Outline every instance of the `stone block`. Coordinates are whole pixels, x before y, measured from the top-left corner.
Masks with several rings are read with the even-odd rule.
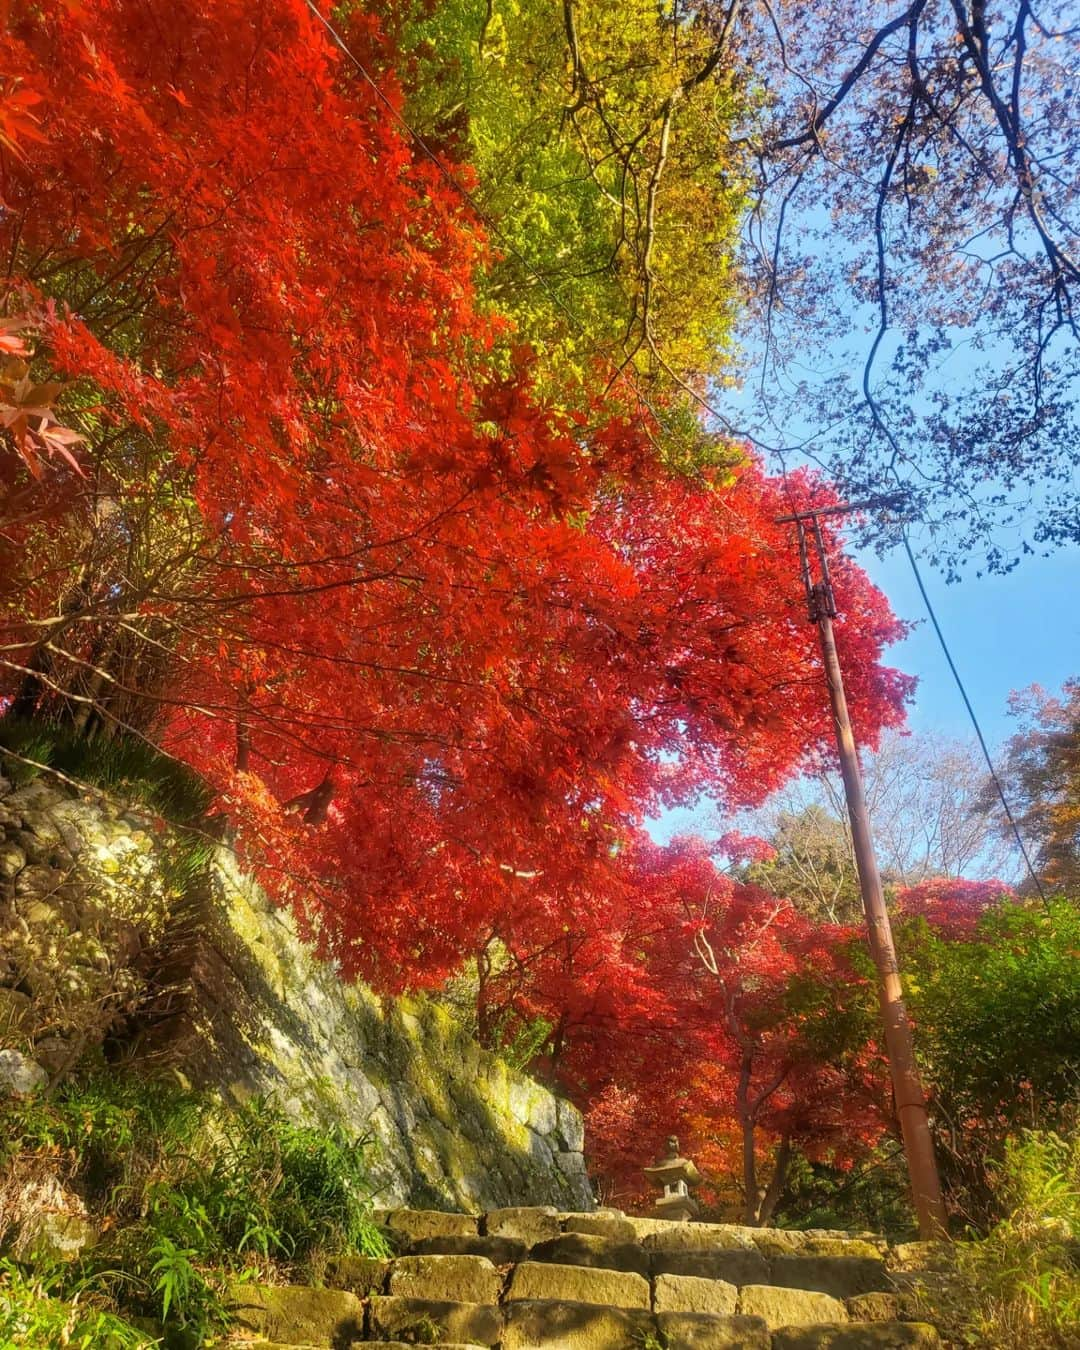
[[[613,1207],[595,1206],[587,1210],[560,1210],[559,1215],[560,1221],[564,1223],[570,1219],[596,1215],[617,1218],[627,1218],[623,1211]]]
[[[347,1255],[328,1260],[323,1276],[323,1281],[329,1288],[345,1290],[363,1298],[376,1293],[382,1293],[385,1289],[391,1262],[386,1259]]]
[[[844,1304],[827,1294],[800,1289],[793,1289],[767,1285],[747,1285],[739,1291],[738,1311],[741,1315],[761,1317],[772,1331],[785,1326],[822,1323],[842,1323],[848,1321],[848,1315]]]
[[[738,1316],[714,1316],[702,1313],[666,1312],[655,1315],[664,1350],[770,1350],[770,1337],[765,1322],[758,1318]]]
[[[602,1214],[574,1214],[567,1217],[564,1223],[565,1232],[602,1236],[620,1243],[634,1243],[638,1240],[633,1225],[624,1215],[614,1216]]]
[[[25,867],[27,863],[26,853],[15,843],[8,841],[0,841],[0,878],[11,879]]]
[[[895,1293],[875,1292],[856,1296],[847,1300],[847,1308],[849,1319],[856,1321],[874,1322],[901,1320],[904,1313],[908,1310],[905,1304],[909,1301]]]
[[[557,1132],[568,1152],[584,1153],[584,1122],[581,1113],[569,1102],[562,1098],[556,1098]]]
[[[533,1247],[531,1255],[533,1261],[630,1271],[645,1276],[649,1274],[649,1256],[641,1247],[633,1243],[615,1241],[599,1235],[575,1233],[564,1233],[559,1237]]]
[[[592,1306],[587,1304],[540,1301],[517,1301],[506,1306],[506,1324],[500,1350],[638,1350],[656,1339],[656,1327],[652,1314],[644,1310]]]
[[[627,1220],[646,1250],[659,1252],[753,1250],[755,1246],[746,1235],[746,1230],[734,1226],[665,1221],[652,1221],[656,1226],[641,1232],[640,1221]]]
[[[771,1283],[789,1288],[811,1290],[829,1294],[841,1300],[864,1293],[886,1291],[891,1288],[884,1264],[880,1258],[835,1256],[777,1256],[771,1262]]]
[[[253,1332],[267,1340],[295,1346],[306,1345],[325,1347],[350,1344],[363,1336],[363,1307],[358,1298],[350,1292],[332,1289],[317,1289],[300,1286],[263,1286],[252,1284],[235,1284],[226,1300],[234,1325],[239,1329]]]
[[[573,1151],[555,1153],[553,1156],[555,1165],[567,1184],[579,1193],[588,1189],[588,1172],[583,1153]]]
[[[20,1245],[33,1261],[47,1264],[76,1261],[99,1241],[100,1229],[87,1215],[70,1211],[38,1212],[21,1226],[19,1234]]]
[[[388,1213],[383,1220],[387,1227],[410,1242],[414,1242],[432,1237],[461,1236],[474,1236],[478,1234],[478,1216],[438,1211],[399,1209]]]
[[[874,1242],[864,1238],[819,1236],[815,1234],[809,1234],[803,1246],[802,1254],[810,1256],[830,1256],[865,1259],[872,1261],[882,1261],[888,1245],[883,1242]]]
[[[428,1343],[439,1340],[488,1346],[495,1346],[503,1338],[503,1311],[496,1306],[444,1300],[434,1300],[388,1296],[372,1296],[369,1305],[369,1338]]]
[[[51,1077],[58,1077],[70,1066],[79,1053],[79,1046],[60,1037],[52,1036],[35,1041],[33,1048],[34,1059],[46,1072]]]
[[[538,1262],[526,1262],[517,1266],[512,1276],[507,1296],[508,1301],[530,1300],[571,1302],[615,1307],[648,1309],[650,1305],[650,1283],[639,1274],[598,1268]]]
[[[486,1235],[513,1239],[531,1247],[539,1243],[558,1237],[562,1231],[557,1210],[553,1207],[515,1207],[492,1210],[486,1214],[483,1225]]]
[[[886,1243],[876,1244],[865,1239],[845,1234],[820,1231],[806,1232],[795,1230],[762,1229],[751,1231],[753,1244],[767,1256],[798,1255],[863,1257],[869,1259],[881,1259]]]
[[[524,1242],[506,1237],[477,1235],[473,1236],[456,1236],[434,1237],[419,1240],[411,1244],[411,1253],[415,1255],[467,1255],[485,1257],[496,1266],[514,1264],[525,1259],[528,1253],[528,1247]]]
[[[951,1243],[940,1241],[918,1241],[897,1245],[888,1252],[887,1265],[890,1270],[906,1272],[915,1271],[949,1271],[955,1268],[955,1249]]]
[[[724,1281],[737,1286],[767,1283],[769,1278],[769,1267],[764,1258],[755,1249],[735,1249],[728,1250],[652,1252],[651,1257],[653,1275],[669,1274]]]
[[[841,1324],[783,1328],[773,1334],[772,1350],[938,1350],[941,1343],[936,1330],[927,1324],[892,1322],[886,1323]]]
[[[246,1341],[242,1343],[244,1350],[322,1350],[322,1347],[289,1344],[260,1340],[258,1341]],[[160,1336],[160,1328],[154,1327],[154,1331]],[[154,1332],[148,1330],[148,1335]]]
[[[697,1277],[661,1274],[653,1282],[653,1308],[655,1312],[689,1312],[728,1316],[735,1315],[739,1291],[734,1285],[721,1280],[705,1279]]]
[[[364,1341],[365,1350],[415,1350],[415,1343],[400,1341],[385,1341]],[[428,1345],[426,1350],[487,1350],[487,1347],[459,1342],[440,1341]],[[307,1347],[267,1347],[266,1350],[307,1350]],[[236,1350],[261,1350],[258,1346],[249,1343],[245,1343]]]
[[[388,1289],[390,1295],[406,1298],[477,1304],[496,1304],[502,1291],[503,1277],[490,1260],[480,1256],[464,1255],[416,1255],[396,1259],[391,1270]]]

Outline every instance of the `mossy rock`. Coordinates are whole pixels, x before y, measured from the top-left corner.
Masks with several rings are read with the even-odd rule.
[[[355,1295],[344,1290],[311,1288],[304,1286],[272,1286],[236,1283],[229,1292],[226,1304],[235,1327],[284,1344],[327,1346],[350,1343],[363,1338],[363,1306]]]

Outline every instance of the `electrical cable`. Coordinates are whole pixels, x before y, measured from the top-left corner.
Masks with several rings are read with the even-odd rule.
[[[931,602],[906,531],[902,530],[901,534],[903,545],[925,608],[975,732],[993,784],[1035,888],[1044,904],[1048,899],[1041,880],[1035,869],[990,753],[976,714],[943,632],[937,615]]]
[[[905,527],[901,525],[900,533],[902,544],[926,612],[973,728],[997,796],[1005,813],[1008,823],[1033,884],[1042,902],[1046,904],[1048,899],[1041,879],[1036,871],[992,757],[977,715],[946,639],[939,619],[930,598]],[[867,389],[867,401],[875,422],[887,439],[893,451],[887,469],[902,489],[906,487],[896,467],[897,458],[903,458],[899,443],[882,415],[879,407]]]

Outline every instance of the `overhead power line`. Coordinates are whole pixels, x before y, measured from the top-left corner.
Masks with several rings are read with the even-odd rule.
[[[902,542],[926,611],[975,732],[995,790],[1033,883],[1043,903],[1048,899],[1041,880],[1035,869],[993,760],[973,706],[942,630],[940,622],[930,599],[919,567],[905,530],[902,530]]]

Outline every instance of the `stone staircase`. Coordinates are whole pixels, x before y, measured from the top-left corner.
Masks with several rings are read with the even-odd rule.
[[[400,1254],[391,1260],[348,1256],[329,1262],[322,1287],[240,1285],[233,1293],[234,1334],[250,1350],[339,1350],[358,1344],[392,1349],[418,1343],[450,1350],[781,1350],[928,1350],[941,1344],[934,1328],[915,1319],[914,1294],[922,1268],[933,1269],[936,1254],[930,1243],[893,1247],[873,1237],[823,1231],[799,1232],[633,1218],[611,1210],[576,1214],[545,1208],[514,1208],[473,1215],[402,1209],[380,1216]]]

